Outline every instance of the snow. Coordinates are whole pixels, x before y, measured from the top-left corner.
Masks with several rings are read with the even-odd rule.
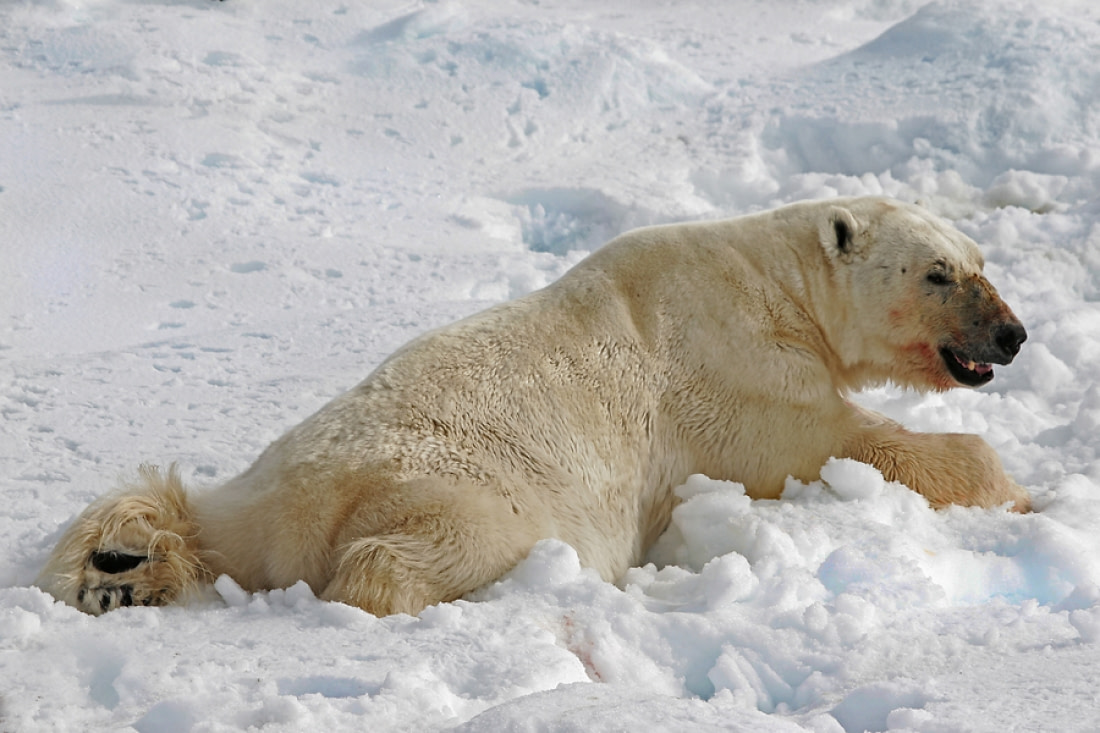
[[[135,730],[141,733],[262,730],[1064,731],[1100,728],[1100,696],[1093,681],[1100,651],[1100,285],[1100,9],[1090,2],[819,0],[650,3],[569,0],[399,1],[14,0],[0,5],[0,487],[0,728],[7,730]],[[121,609],[96,619],[59,604],[30,584],[67,521],[142,461],[179,462],[190,485],[211,487],[244,469],[270,441],[360,379],[394,349],[421,331],[545,285],[614,234],[641,224],[727,216],[834,194],[884,194],[925,202],[983,245],[988,274],[1031,333],[1017,361],[982,390],[923,396],[884,387],[858,399],[915,429],[981,433],[1034,498],[1035,514],[956,508],[934,513],[918,496],[852,460],[830,460],[817,482],[789,484],[782,501],[750,501],[740,486],[697,475],[677,490],[683,501],[647,563],[613,586],[579,565],[571,547],[546,540],[507,577],[457,602],[382,620],[350,607],[319,602],[306,585],[249,595],[228,577],[187,607]]]

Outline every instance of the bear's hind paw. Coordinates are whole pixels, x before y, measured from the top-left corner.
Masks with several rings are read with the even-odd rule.
[[[78,608],[95,616],[121,607],[142,606],[159,606],[169,604],[177,594],[164,585],[171,586],[170,578],[165,577],[165,564],[161,559],[127,551],[107,550],[97,550],[90,553],[86,562],[83,582],[76,595]]]

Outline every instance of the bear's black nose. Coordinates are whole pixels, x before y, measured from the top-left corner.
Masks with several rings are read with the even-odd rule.
[[[998,347],[1008,360],[1014,358],[1019,351],[1021,345],[1027,338],[1027,334],[1025,328],[1017,322],[1003,324],[999,326],[995,334],[995,341]]]

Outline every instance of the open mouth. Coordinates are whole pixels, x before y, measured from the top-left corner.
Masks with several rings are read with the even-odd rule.
[[[993,379],[994,375],[993,367],[987,363],[978,363],[963,354],[954,351],[944,346],[939,350],[948,371],[955,380],[961,384],[973,387],[984,385]]]

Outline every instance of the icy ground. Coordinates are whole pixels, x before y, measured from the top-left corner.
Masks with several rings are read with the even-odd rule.
[[[501,731],[1079,731],[1100,729],[1100,381],[1100,8],[1092,2],[922,4],[919,0],[792,0],[408,2],[404,0],[6,0],[0,6],[0,731],[13,731]],[[804,198],[870,193],[923,200],[983,245],[991,278],[1031,331],[1021,356],[985,389],[925,397],[882,388],[860,399],[915,429],[976,431],[993,444],[1040,510],[1026,517],[966,508],[933,513],[918,496],[853,462],[833,461],[810,486],[791,485],[784,502],[749,502],[737,486],[696,477],[678,491],[685,500],[648,564],[613,586],[580,569],[568,546],[544,542],[509,577],[466,600],[390,619],[316,600],[305,586],[249,596],[224,578],[206,601],[188,607],[124,609],[95,619],[58,604],[30,585],[64,524],[142,461],[179,462],[190,485],[210,487],[244,469],[271,440],[366,375],[387,353],[423,330],[544,285],[615,233],[645,223],[734,215]]]

